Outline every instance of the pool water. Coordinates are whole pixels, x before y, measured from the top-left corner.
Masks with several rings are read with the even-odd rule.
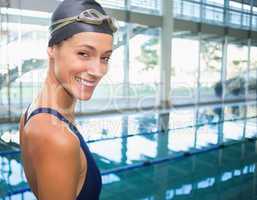
[[[256,161],[257,145],[257,107],[255,103],[209,107],[197,107],[174,109],[160,113],[153,111],[141,113],[133,113],[97,116],[77,117],[76,123],[94,156],[102,174],[103,184],[101,199],[144,200],[169,199],[243,200],[257,199]],[[35,200],[35,196],[30,191],[24,173],[20,157],[19,144],[18,124],[0,124],[0,199]]]
[[[180,160],[167,162],[126,171],[117,174],[113,174],[106,178],[106,183],[103,188],[102,199],[122,199],[126,200],[137,199],[147,200],[158,199],[167,199],[215,200],[219,199],[226,200],[250,200],[257,199],[257,169],[256,171],[257,157],[256,152],[257,143],[255,142],[247,142],[231,145],[231,146],[201,154],[188,157]]]

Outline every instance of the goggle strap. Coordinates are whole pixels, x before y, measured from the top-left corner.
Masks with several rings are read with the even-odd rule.
[[[53,23],[52,23],[51,27],[52,26],[68,21],[71,21],[76,20],[77,16],[75,17],[69,17],[62,19],[58,20]]]
[[[58,20],[52,23],[52,24],[49,29],[50,29],[51,33],[49,34],[52,34],[59,29],[60,29],[69,24],[73,23],[77,21],[83,22],[96,25],[100,25],[105,19],[107,21],[114,33],[115,32],[117,31],[117,28],[115,24],[114,23],[115,19],[113,17],[106,15],[104,15],[98,11],[94,9],[90,9],[81,13],[80,15],[72,17],[68,17],[63,19]],[[57,26],[56,27],[51,30],[51,26],[52,28],[53,26]],[[89,15],[86,15],[87,14]]]
[[[96,25],[99,25],[103,22],[99,20],[100,21],[92,20],[85,20],[87,19],[80,20],[82,19],[79,20],[65,21],[62,23],[58,25],[52,30],[51,31],[50,35],[51,34],[52,34],[59,29],[60,29],[69,24],[73,23],[77,21],[83,22]]]
[[[67,25],[75,22],[75,20],[71,21],[68,21],[64,22],[61,24],[57,26],[52,30],[51,31],[50,35],[51,33],[51,35],[56,31],[66,26]]]
[[[100,23],[95,23],[96,24],[101,24],[104,19],[105,20],[109,18],[109,16],[96,18],[97,17],[93,16],[93,19],[89,17],[82,18],[78,18],[77,16],[74,17],[70,17],[58,20],[53,23],[52,23],[51,27],[65,22],[70,21],[74,22],[75,21],[84,21],[93,23],[95,22],[93,21],[97,21],[102,22]]]
[[[82,13],[87,13],[91,16],[95,17],[102,18],[105,16],[109,16],[108,15],[104,15],[100,12],[94,9],[90,9],[85,11]]]

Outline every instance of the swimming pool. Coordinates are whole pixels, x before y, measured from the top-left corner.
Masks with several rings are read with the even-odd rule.
[[[219,106],[208,106],[181,108],[176,108],[160,113],[149,111],[142,113],[133,113],[84,117],[77,117],[76,124],[83,134],[101,170],[103,181],[103,190],[100,199],[140,199],[144,200],[163,199],[248,199],[256,199],[256,159],[257,145],[255,141],[257,134],[257,109],[256,102],[245,104],[235,104]],[[28,188],[21,163],[18,142],[18,124],[0,124],[0,158],[1,166],[0,199],[34,200],[35,198]]]

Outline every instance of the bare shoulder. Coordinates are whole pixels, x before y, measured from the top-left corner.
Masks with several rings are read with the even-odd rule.
[[[52,151],[60,151],[69,153],[79,152],[80,148],[79,142],[78,138],[73,135],[68,129],[65,123],[60,120],[54,116],[50,115],[47,113],[40,113],[29,120],[24,128],[24,140],[26,144],[33,156],[36,152],[37,157],[42,156]]]
[[[57,118],[51,117],[46,113],[39,114],[30,119],[24,128],[24,140],[26,144],[26,153],[29,157],[35,170],[37,184],[37,188],[39,199],[46,200],[58,199],[59,198],[65,200],[75,199],[78,182],[81,163],[80,162],[80,147],[78,138],[73,135],[64,124],[64,123]]]

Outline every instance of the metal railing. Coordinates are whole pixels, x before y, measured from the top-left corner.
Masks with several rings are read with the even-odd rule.
[[[146,12],[152,14],[160,14],[161,12],[161,0],[98,0],[98,2],[102,4],[105,7],[110,8],[123,9],[128,10],[135,9],[140,12]]]
[[[249,10],[243,10],[238,8],[230,7],[224,7],[224,5],[205,3],[197,1],[191,0],[174,0],[174,18],[180,18],[199,22],[203,22],[230,27],[238,28],[248,30],[257,30],[257,13],[253,12]]]

